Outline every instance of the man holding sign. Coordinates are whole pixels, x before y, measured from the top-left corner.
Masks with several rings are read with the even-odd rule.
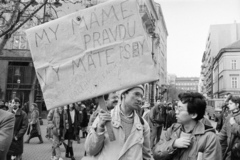
[[[148,123],[140,117],[138,116],[136,112],[140,107],[144,93],[143,86],[138,86],[123,90],[120,95],[121,97],[121,104],[115,107],[110,113],[101,109],[98,116],[91,127],[90,132],[86,140],[85,145],[86,152],[97,159],[112,160],[122,159],[127,160],[148,160],[153,159],[151,155],[150,144],[150,131]],[[115,141],[111,141],[105,129],[108,122],[111,122],[113,127],[112,129],[115,136]]]

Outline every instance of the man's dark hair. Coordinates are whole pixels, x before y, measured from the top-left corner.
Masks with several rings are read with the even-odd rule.
[[[104,100],[107,101],[109,97],[109,94],[105,94],[104,96]]]
[[[13,101],[20,103],[20,99],[16,97],[12,99],[15,100]]]
[[[240,97],[236,96],[230,96],[232,97],[228,100],[230,100],[234,103],[239,104],[239,109],[240,107]]]
[[[204,114],[205,114],[206,106],[207,105],[204,97],[202,94],[196,92],[194,92],[189,93],[180,93],[178,96],[178,97],[184,105],[185,104],[187,103],[187,110],[189,114],[197,114],[197,117],[194,119],[197,121],[203,118]]]
[[[226,100],[227,103],[232,97],[233,97],[231,93],[227,93],[227,97],[228,96]]]

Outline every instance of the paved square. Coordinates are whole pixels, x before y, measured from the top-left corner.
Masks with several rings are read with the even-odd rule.
[[[46,133],[47,121],[45,120],[43,120],[44,125],[41,126],[41,130],[42,136],[44,143],[42,144],[38,144],[39,140],[40,139],[36,138],[31,139],[29,144],[25,144],[24,142],[24,149],[23,157],[22,155],[23,160],[50,160],[51,156],[51,146],[52,148],[51,142],[47,139],[45,137]],[[84,145],[85,139],[81,139],[81,143],[79,144],[78,144],[74,141],[73,147],[74,151],[74,155],[76,160],[81,160],[84,154]],[[64,160],[70,160],[70,158],[65,158],[65,149],[63,145],[60,146],[62,152],[61,155]],[[27,139],[27,135],[25,133],[24,141]],[[80,136],[82,135],[81,133]]]

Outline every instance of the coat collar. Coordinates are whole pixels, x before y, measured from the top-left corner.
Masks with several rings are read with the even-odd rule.
[[[193,130],[192,135],[201,135],[205,133],[206,132],[204,124],[202,122],[198,121],[196,124],[196,125]],[[177,130],[180,131],[181,131],[181,128],[184,127],[180,124],[175,124],[174,128],[176,128],[172,131],[176,132]],[[180,133],[179,134],[180,136]]]
[[[238,112],[232,113],[233,117],[237,117],[236,116],[240,115],[240,109]]]
[[[22,114],[21,110],[22,111],[20,108],[16,111],[17,112],[14,114],[18,116]]]
[[[121,122],[120,113],[121,115],[120,105],[118,105],[111,111],[112,119],[112,123],[113,127],[118,128],[119,128],[121,125],[122,127]],[[136,129],[140,130],[142,129],[142,125],[140,121],[139,117],[136,112],[135,110],[133,114],[134,122],[133,127],[131,132],[135,131],[133,130]]]

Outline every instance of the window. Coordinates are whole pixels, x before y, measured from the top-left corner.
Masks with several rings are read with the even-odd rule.
[[[238,77],[231,77],[231,88],[238,88],[238,83],[237,85]]]
[[[13,49],[28,49],[28,45],[25,33],[15,33],[17,34],[13,35]]]
[[[232,69],[236,69],[237,67],[236,68],[237,64],[236,60],[232,60],[232,64],[231,62],[232,66]]]

